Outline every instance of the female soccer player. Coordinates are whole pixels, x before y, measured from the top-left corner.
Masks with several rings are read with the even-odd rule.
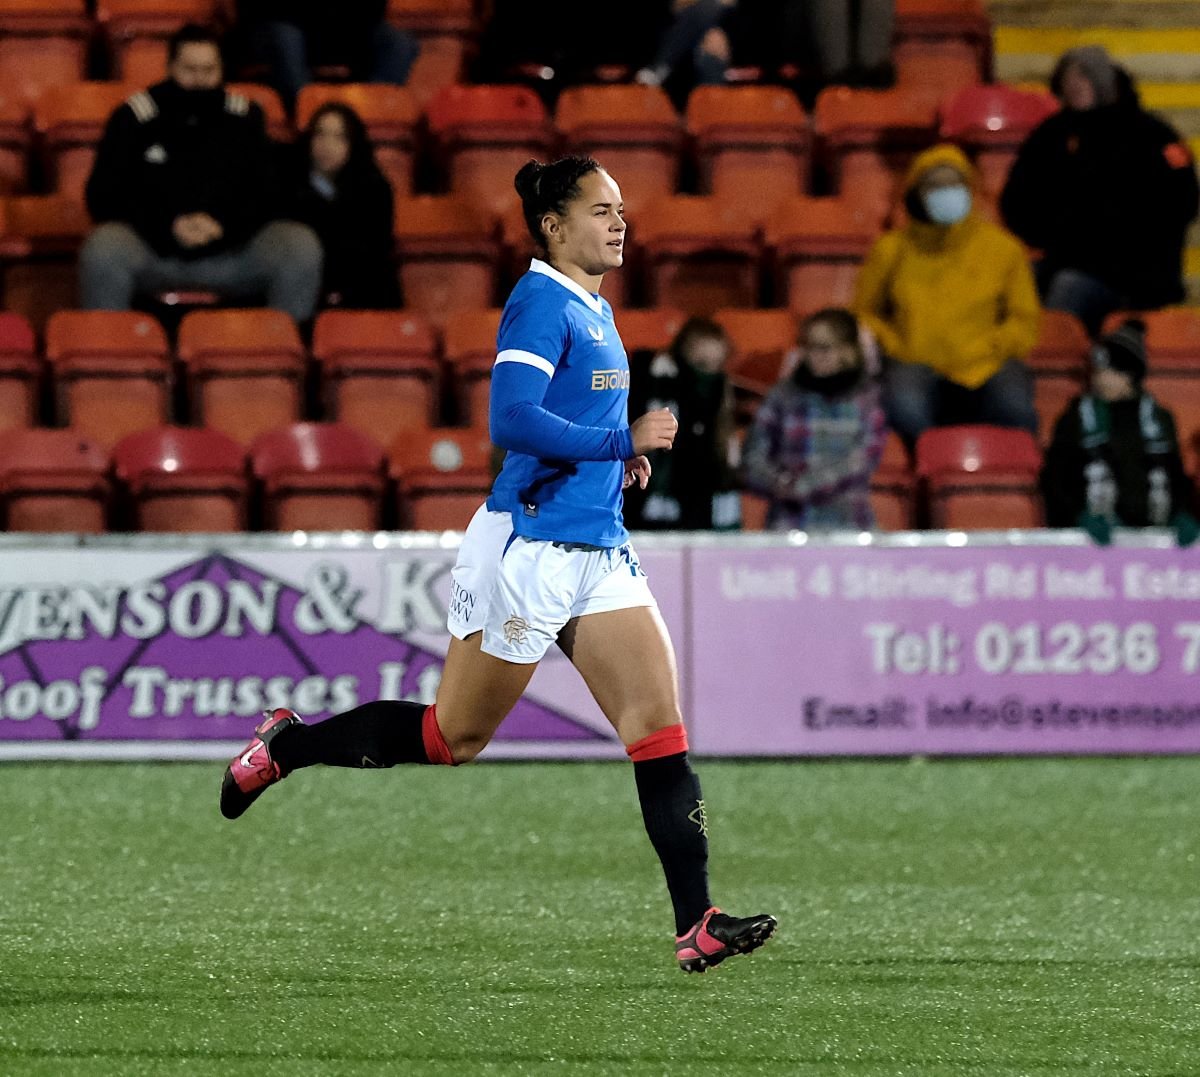
[[[608,303],[598,295],[604,273],[622,265],[625,227],[620,188],[595,160],[569,156],[546,166],[531,161],[515,176],[527,223],[541,254],[517,284],[503,312],[491,385],[490,437],[508,453],[489,498],[470,522],[453,571],[448,624],[452,637],[435,705],[379,700],[310,726],[287,708],[272,711],[223,775],[221,811],[235,819],[267,788],[298,768],[319,764],[373,769],[406,763],[458,765],[476,757],[523,693],[540,659],[555,642],[577,668],[630,755],[647,832],[663,866],[676,920],[676,956],[683,971],[696,972],[762,945],[776,929],[773,916],[734,918],[712,906],[707,888],[707,817],[699,783],[688,762],[686,733],[680,716],[675,660],[667,632],[621,520],[622,488],[650,477],[647,451],[671,448],[678,424],[667,409],[652,411],[627,424],[628,364]]]

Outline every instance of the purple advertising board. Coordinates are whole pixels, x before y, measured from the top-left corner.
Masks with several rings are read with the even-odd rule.
[[[1147,548],[1039,547],[694,549],[690,564],[692,744],[703,753],[763,755],[1062,753],[1160,753],[1200,751],[1200,562],[1184,550]]]
[[[965,545],[926,537],[920,544],[822,545],[738,537],[695,539],[679,536],[643,540],[641,558],[678,651],[681,692],[693,750],[706,755],[844,755],[1044,753],[1167,753],[1200,751],[1200,562],[1187,552],[1150,546],[1101,549],[1077,545]],[[286,705],[315,720],[373,698],[434,699],[448,643],[444,620],[454,537],[365,535],[344,538],[296,535],[164,540],[104,538],[33,546],[10,542],[0,550],[0,757],[55,755],[219,756],[241,743],[263,709]],[[623,758],[623,749],[565,656],[553,649],[488,751],[492,756],[531,758]]]

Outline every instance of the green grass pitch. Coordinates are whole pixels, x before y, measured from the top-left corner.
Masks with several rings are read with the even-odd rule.
[[[766,948],[697,977],[674,968],[669,907],[626,765],[479,765],[452,771],[402,767],[388,772],[304,771],[270,792],[236,824],[218,817],[218,765],[0,765],[0,1075],[71,1075],[700,1074],[877,1075],[1194,1075],[1200,1072],[1200,911],[1197,818],[1200,759],[699,764],[709,809],[715,898],[735,911],[776,913],[781,930]]]

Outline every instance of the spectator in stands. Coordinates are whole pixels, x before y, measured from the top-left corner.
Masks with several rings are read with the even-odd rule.
[[[312,80],[313,65],[345,65],[353,81],[405,84],[420,47],[413,36],[386,21],[387,0],[344,0],[338,4],[329,0],[238,0],[239,21],[253,55],[269,64],[269,80],[292,111],[299,91]]]
[[[1046,308],[1076,313],[1095,337],[1107,315],[1116,309],[1151,309],[1182,300],[1181,264],[1185,233],[1200,204],[1195,167],[1186,143],[1171,126],[1141,108],[1132,80],[1099,46],[1070,49],[1058,63],[1050,85],[1064,107],[1033,131],[1019,152],[1001,197],[1003,219],[1028,245],[1044,252],[1038,275]]]
[[[818,71],[822,82],[880,88],[890,86],[896,75],[890,58],[896,0],[809,0],[803,7],[807,15]]]
[[[825,309],[807,318],[800,331],[798,365],[779,382],[759,407],[744,450],[742,470],[746,488],[770,498],[767,526],[772,529],[870,529],[875,525],[869,498],[869,482],[880,460],[886,435],[886,424],[880,401],[877,345],[848,310]]]
[[[393,255],[393,192],[376,162],[366,129],[359,115],[346,104],[330,102],[317,110],[297,143],[288,210],[290,216],[314,229],[323,249],[322,305],[356,309],[387,309],[400,305]]]
[[[731,530],[740,527],[740,498],[732,465],[735,448],[731,391],[724,372],[730,353],[730,342],[722,327],[704,318],[689,319],[666,351],[640,360],[635,356],[632,372],[629,409],[631,415],[668,407],[680,424],[672,452],[657,455],[645,494],[627,490],[624,513],[627,527],[643,529]]]
[[[186,25],[169,42],[169,79],[133,96],[109,118],[87,186],[87,208],[98,225],[85,242],[80,257],[80,294],[84,309],[129,310],[136,295],[171,289],[211,290],[240,301],[265,298],[268,304],[303,322],[312,316],[321,276],[321,247],[315,234],[304,224],[272,219],[272,204],[278,200],[262,110],[244,96],[225,90],[218,40],[207,28]]]
[[[1042,478],[1048,525],[1058,527],[1083,526],[1100,545],[1111,542],[1113,526],[1172,526],[1181,545],[1190,545],[1200,534],[1200,525],[1194,515],[1194,490],[1183,469],[1173,416],[1142,387],[1147,368],[1143,323],[1129,319],[1092,349],[1091,389],[1071,402],[1057,423],[1052,443],[1047,452]]]
[[[972,210],[977,176],[964,155],[955,147],[943,144],[917,156],[904,185],[908,223],[877,240],[858,280],[855,310],[877,337],[888,359],[884,376],[884,399],[890,425],[911,444],[930,426],[977,422],[1036,430],[1032,375],[1022,360],[1037,340],[1039,309],[1033,279],[1024,251],[1017,239]]]

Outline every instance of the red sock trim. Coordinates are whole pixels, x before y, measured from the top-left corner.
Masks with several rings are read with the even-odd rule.
[[[657,731],[626,747],[627,755],[635,762],[647,761],[685,752],[689,749],[686,730],[682,722]]]
[[[422,736],[425,752],[430,763],[440,765],[455,765],[451,751],[444,738],[437,721],[436,705],[429,705],[424,712],[422,720]]]

